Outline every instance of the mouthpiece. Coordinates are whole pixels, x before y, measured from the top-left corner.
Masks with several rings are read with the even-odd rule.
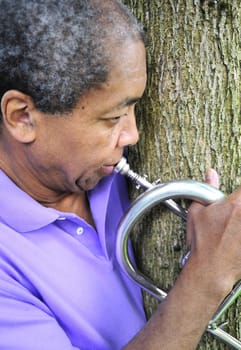
[[[136,183],[137,187],[141,187],[144,189],[148,189],[153,187],[155,186],[146,179],[146,178],[141,176],[130,169],[130,166],[127,161],[125,157],[122,157],[118,164],[116,166],[114,170],[116,172],[126,176],[132,180]]]
[[[114,171],[123,175],[129,174],[128,173],[130,169],[130,167],[125,157],[122,157],[121,159],[116,166],[114,170]]]
[[[122,157],[118,164],[116,166],[114,170],[116,172],[126,176],[136,183],[137,187],[137,188],[141,187],[146,190],[152,188],[156,186],[156,183],[150,183],[145,177],[141,176],[130,169],[130,167],[125,157]],[[163,201],[163,203],[177,215],[181,217],[185,220],[187,219],[187,214],[186,210],[179,206],[174,200],[170,199]],[[160,182],[159,185],[163,185]]]

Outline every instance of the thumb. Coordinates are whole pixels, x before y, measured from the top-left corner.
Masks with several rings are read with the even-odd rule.
[[[195,211],[202,210],[200,209],[204,206],[201,204],[197,203],[193,202],[195,203],[192,203],[188,211],[187,229],[186,238],[186,242],[189,247],[191,245],[193,230],[193,223],[192,216]],[[207,170],[205,177],[205,181],[207,184],[212,186],[218,189],[220,186],[219,176],[217,172],[213,169],[211,168]]]
[[[214,187],[218,189],[220,186],[219,176],[218,174],[214,169],[210,168],[206,173],[205,178],[205,182],[208,184],[213,186]]]

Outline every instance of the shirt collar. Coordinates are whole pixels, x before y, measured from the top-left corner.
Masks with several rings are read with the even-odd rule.
[[[0,217],[6,224],[14,229],[19,232],[27,232],[35,230],[40,228],[56,220],[59,216],[58,212],[51,208],[47,208],[43,206],[18,187],[16,185],[1,169],[0,172]]]
[[[28,232],[36,230],[53,222],[63,215],[63,214],[70,215],[70,213],[63,213],[52,208],[47,208],[39,203],[21,189],[0,169],[0,218],[9,226],[19,232]],[[96,226],[100,229],[99,232],[105,232],[106,214],[108,203],[110,193],[113,181],[117,174],[113,174],[105,178],[95,187],[96,188],[88,193],[88,194]],[[104,237],[100,237],[103,239],[104,241]]]
[[[99,236],[99,237],[105,256],[110,258],[113,253],[113,247],[116,237],[117,227],[121,218],[127,209],[129,205],[129,201],[125,177],[114,172],[113,174],[105,178],[100,182],[98,186],[98,190],[93,190],[89,195],[90,206]]]

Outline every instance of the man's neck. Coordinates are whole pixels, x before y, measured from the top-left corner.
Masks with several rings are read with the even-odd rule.
[[[11,158],[11,161],[5,151],[1,149],[1,144],[0,146],[0,167],[11,180],[20,188],[38,202],[44,206],[49,207],[56,209],[60,211],[73,213],[81,217],[94,227],[95,225],[91,213],[87,197],[85,192],[79,193],[80,194],[72,193],[63,193],[57,192],[49,188],[40,182],[39,180],[28,167],[20,157]]]

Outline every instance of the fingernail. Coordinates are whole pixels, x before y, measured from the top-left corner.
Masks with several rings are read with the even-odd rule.
[[[205,181],[209,184],[210,184],[215,187],[218,188],[219,188],[220,184],[219,177],[217,173],[214,169],[213,169],[212,168],[208,170],[205,177]]]

